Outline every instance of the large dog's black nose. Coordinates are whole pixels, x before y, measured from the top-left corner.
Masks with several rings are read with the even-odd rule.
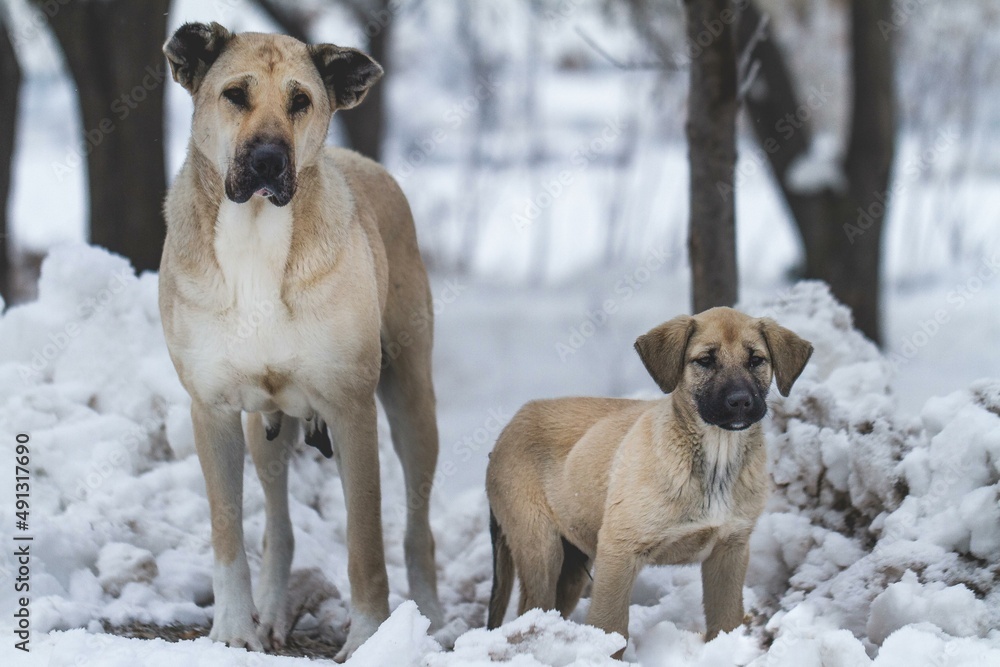
[[[749,391],[740,389],[729,393],[726,398],[726,403],[729,408],[735,411],[742,411],[749,410],[752,406],[753,402],[751,393]]]
[[[251,154],[251,167],[258,176],[266,181],[270,181],[277,178],[283,174],[287,168],[289,161],[287,148],[277,143],[265,143],[255,147]]]

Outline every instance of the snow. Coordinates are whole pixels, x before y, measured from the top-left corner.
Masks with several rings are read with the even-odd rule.
[[[849,314],[820,283],[804,283],[748,298],[742,306],[748,313],[771,316],[813,342],[816,352],[788,399],[772,393],[767,427],[774,492],[753,536],[745,595],[749,624],[704,644],[699,569],[692,567],[645,568],[636,582],[626,659],[649,665],[955,665],[1000,659],[1000,590],[997,586],[1000,502],[1000,379],[985,379],[927,402],[917,415],[901,410],[891,390],[894,364],[852,327]],[[302,660],[226,649],[205,639],[172,643],[104,635],[102,624],[208,625],[212,615],[210,534],[204,484],[194,450],[187,399],[168,358],[159,324],[154,273],[131,278],[126,261],[91,246],[56,247],[43,264],[38,301],[7,309],[0,319],[0,441],[11,456],[16,432],[29,432],[32,462],[32,652],[29,657],[5,644],[0,655],[3,664],[157,664],[280,665]],[[626,298],[614,289],[628,269],[604,273],[594,284],[511,297],[511,289],[435,277],[435,294],[455,297],[439,304],[437,364],[443,450],[432,511],[447,627],[430,637],[427,621],[407,599],[402,540],[404,505],[401,474],[380,421],[383,505],[392,615],[351,664],[476,665],[606,665],[623,640],[584,625],[585,599],[569,621],[536,610],[493,631],[482,630],[492,575],[482,472],[494,438],[518,405],[527,398],[573,393],[651,394],[652,386],[625,341],[665,318],[663,294],[676,294],[676,309],[683,309],[676,274],[664,266]],[[305,611],[299,627],[320,628],[342,639],[349,606],[343,496],[334,466],[300,443],[290,465],[291,511],[296,540],[294,597]],[[248,458],[244,502],[248,554],[254,576],[259,571],[264,518],[262,491]],[[14,600],[8,584],[0,601],[0,634],[10,637]],[[603,319],[594,314],[606,298],[618,299],[619,310]],[[579,347],[562,359],[557,349],[576,331]],[[5,550],[0,577],[9,582],[15,563]],[[0,525],[13,526],[13,505],[0,507]],[[514,359],[527,375],[488,359]]]
[[[760,148],[745,140],[736,169],[738,242],[744,310],[774,317],[813,342],[817,352],[787,400],[774,393],[767,429],[774,494],[754,533],[745,593],[749,624],[704,644],[700,573],[693,567],[645,568],[635,584],[627,659],[647,665],[888,666],[1000,665],[1000,345],[995,128],[998,38],[990,2],[919,4],[902,32],[899,83],[902,124],[885,245],[885,354],[852,329],[849,314],[818,284],[785,284],[801,250]],[[636,335],[689,307],[686,257],[687,163],[683,140],[684,76],[617,71],[581,44],[578,26],[622,60],[642,62],[651,56],[617,15],[588,0],[568,0],[532,38],[526,4],[510,2],[470,10],[471,28],[498,83],[476,97],[468,52],[457,37],[461,14],[446,3],[418,3],[398,10],[392,76],[386,80],[390,114],[385,161],[412,201],[423,251],[433,266],[436,324],[435,375],[442,442],[432,510],[446,627],[433,635],[405,593],[402,475],[380,421],[384,526],[393,615],[353,659],[357,665],[610,665],[623,640],[585,626],[586,598],[569,621],[535,610],[491,633],[482,628],[491,582],[483,475],[492,443],[514,411],[528,399],[569,394],[651,396],[654,387],[631,348]],[[32,654],[11,648],[14,560],[7,548],[0,561],[0,665],[292,665],[305,659],[245,653],[202,639],[173,643],[106,635],[102,623],[206,626],[212,619],[211,548],[204,484],[195,454],[188,402],[165,351],[156,302],[157,276],[134,277],[126,260],[80,244],[86,230],[85,168],[55,171],[77,152],[80,127],[73,90],[52,37],[34,27],[25,2],[13,2],[14,36],[25,71],[11,206],[11,233],[16,249],[47,253],[37,301],[7,309],[0,317],[0,449],[11,454],[16,432],[32,434]],[[767,2],[798,78],[817,141],[792,169],[793,188],[836,185],[848,109],[845,15],[838,3]],[[348,616],[344,505],[335,466],[302,445],[293,457],[291,510],[296,540],[292,594],[303,614],[299,627],[342,641]],[[251,1],[177,1],[169,17],[171,29],[186,20],[217,20],[235,30],[274,29]],[[167,86],[167,173],[180,166],[189,132],[191,101],[179,85]],[[264,516],[260,486],[248,458],[245,475],[245,525],[251,571],[259,573]],[[325,10],[313,30],[325,40],[358,45],[359,27],[341,11]],[[525,111],[529,71],[537,82],[536,116]],[[1,503],[0,524],[11,531],[13,505]],[[611,130],[581,164],[574,153],[591,145]],[[476,168],[474,150],[501,166]],[[562,172],[571,178],[553,195]]]
[[[847,189],[847,178],[843,171],[843,147],[839,144],[841,138],[825,133],[815,136],[807,152],[797,157],[790,165],[786,177],[788,187],[794,192],[806,195],[813,194],[828,189],[838,193]]]

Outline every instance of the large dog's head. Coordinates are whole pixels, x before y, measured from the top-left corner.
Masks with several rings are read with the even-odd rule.
[[[179,28],[163,47],[175,80],[191,92],[195,105],[192,133],[196,147],[214,162],[224,180],[226,197],[239,204],[256,195],[267,197],[276,206],[285,206],[294,194],[298,172],[315,160],[325,140],[331,115],[338,109],[348,109],[360,103],[369,89],[382,75],[382,67],[358,50],[327,44],[309,46],[291,37],[254,33],[233,34],[218,24],[188,23]]]
[[[793,384],[804,368],[813,351],[812,344],[768,318],[753,318],[730,308],[714,308],[694,316],[679,316],[653,329],[636,340],[635,347],[649,373],[666,394],[683,388],[694,404],[701,419],[708,424],[730,430],[742,430],[761,420],[767,412],[766,397],[773,376],[781,394],[787,396]]]

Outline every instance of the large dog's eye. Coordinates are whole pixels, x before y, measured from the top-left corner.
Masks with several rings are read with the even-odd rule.
[[[223,96],[235,106],[241,109],[244,109],[248,107],[248,102],[246,92],[243,88],[237,87],[231,87],[223,91]]]
[[[290,108],[290,113],[295,114],[301,113],[308,109],[311,104],[309,96],[304,93],[298,93],[292,97]]]
[[[752,368],[756,368],[763,364],[767,360],[761,356],[755,355],[751,355],[749,362],[749,366]]]
[[[695,358],[693,362],[704,368],[711,368],[715,362],[714,357],[710,355]]]

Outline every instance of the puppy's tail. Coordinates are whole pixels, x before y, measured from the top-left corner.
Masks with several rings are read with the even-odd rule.
[[[514,575],[514,565],[510,549],[506,539],[491,509],[490,514],[490,531],[493,553],[493,582],[488,614],[487,629],[493,629],[499,627],[502,623],[510,600]]]

